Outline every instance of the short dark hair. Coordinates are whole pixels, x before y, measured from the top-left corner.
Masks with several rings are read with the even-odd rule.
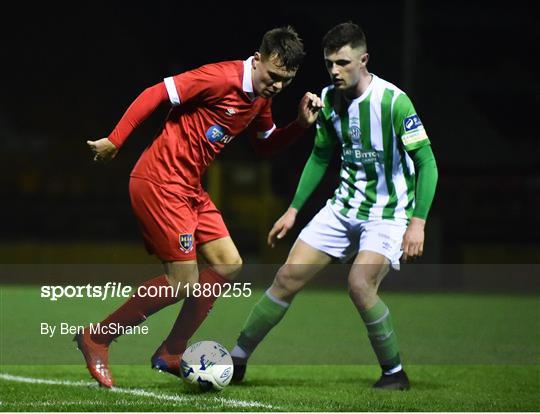
[[[353,48],[362,47],[367,50],[367,46],[366,37],[361,27],[354,23],[349,21],[349,22],[339,24],[328,31],[323,38],[322,43],[323,50],[326,50],[330,52],[334,52],[347,45],[349,45]]]
[[[262,40],[259,51],[264,59],[276,56],[279,60],[281,65],[290,70],[297,69],[300,65],[305,54],[302,40],[296,32],[293,27],[290,26],[275,28],[265,33]]]

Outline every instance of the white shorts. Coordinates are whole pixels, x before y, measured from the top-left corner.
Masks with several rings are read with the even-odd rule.
[[[408,223],[404,220],[361,220],[345,217],[333,210],[329,200],[326,205],[322,208],[301,232],[298,238],[314,248],[343,261],[349,260],[360,251],[370,251],[378,253],[386,257],[394,269],[399,270],[399,260],[402,254],[402,239]]]

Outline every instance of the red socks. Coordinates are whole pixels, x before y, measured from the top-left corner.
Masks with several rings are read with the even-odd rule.
[[[201,296],[196,297],[192,295],[186,299],[169,335],[164,344],[167,350],[172,354],[180,354],[184,352],[187,346],[187,342],[201,325],[211,310],[213,305],[217,298],[213,294],[208,297]],[[203,270],[199,273],[199,282],[202,287],[205,283],[209,283],[212,287],[216,284],[222,285],[229,281],[212,269],[208,267]],[[215,290],[209,289],[213,292]]]
[[[196,297],[192,295],[185,299],[184,303],[171,331],[164,344],[168,352],[172,354],[180,354],[184,352],[190,339],[206,318],[217,298],[213,294],[208,297],[200,295]],[[178,298],[162,294],[155,297],[141,297],[136,294],[100,323],[103,325],[116,324],[120,326],[136,326],[143,322],[148,317],[167,306],[179,302]],[[208,267],[199,273],[199,282],[202,287],[206,282],[213,286],[217,284],[222,285],[229,281],[212,269]],[[94,333],[91,337],[93,341],[100,344],[109,345],[119,334]],[[165,276],[163,275],[145,282],[142,286],[151,287],[170,286]]]
[[[180,300],[173,296],[167,295],[163,292],[155,297],[144,296],[146,297],[137,296],[137,293],[114,312],[101,322],[101,326],[106,325],[115,324],[121,326],[136,326],[143,322],[148,317],[167,306],[175,303]],[[112,334],[96,333],[91,336],[92,341],[105,345],[109,345],[120,334]],[[142,286],[148,287],[153,286],[158,289],[162,286],[170,286],[165,276],[163,275],[145,282]]]

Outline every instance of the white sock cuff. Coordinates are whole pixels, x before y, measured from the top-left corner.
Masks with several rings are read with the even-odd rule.
[[[237,345],[232,349],[231,354],[231,356],[236,358],[247,359],[250,355],[244,349]]]
[[[400,364],[395,367],[389,370],[385,371],[384,370],[384,375],[391,375],[396,373],[402,370],[402,365]]]
[[[275,303],[285,308],[288,308],[290,304],[282,300],[277,298],[273,295],[270,293],[270,289],[267,289],[265,293],[267,297]]]

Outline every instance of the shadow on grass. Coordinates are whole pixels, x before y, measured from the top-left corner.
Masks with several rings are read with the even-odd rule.
[[[372,389],[373,384],[377,381],[378,377],[364,376],[360,376],[356,378],[350,377],[331,379],[314,379],[282,377],[274,377],[266,379],[262,378],[254,379],[247,379],[238,384],[231,384],[230,387],[250,388],[265,387],[274,387],[278,388],[287,387],[324,388],[346,386],[358,386],[359,389],[366,390]],[[429,391],[445,389],[446,385],[443,383],[421,379],[412,378],[411,381],[411,388],[414,390]]]

